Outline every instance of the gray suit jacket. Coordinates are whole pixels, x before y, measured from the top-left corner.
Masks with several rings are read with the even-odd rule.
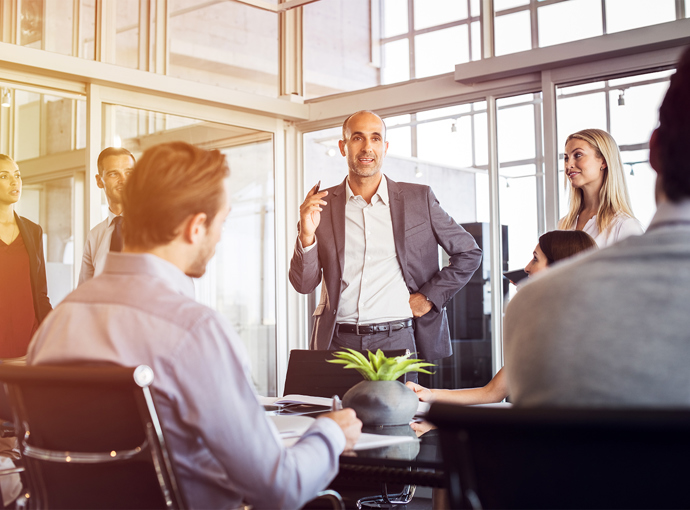
[[[481,263],[481,251],[474,239],[443,210],[430,187],[416,184],[397,183],[387,178],[393,230],[398,261],[410,293],[421,292],[433,302],[433,309],[422,317],[415,319],[415,338],[419,356],[428,360],[440,359],[452,354],[445,305],[467,282]],[[321,300],[314,313],[315,321],[310,344],[311,349],[328,349],[333,335],[340,296],[341,276],[344,265],[346,188],[344,180],[340,185],[328,189],[329,193],[324,199],[329,205],[323,207],[319,226],[316,231],[317,248],[302,254],[296,245],[290,266],[289,278],[296,291],[305,294],[310,293],[323,281]],[[450,255],[450,264],[439,271],[438,256],[438,244]]]

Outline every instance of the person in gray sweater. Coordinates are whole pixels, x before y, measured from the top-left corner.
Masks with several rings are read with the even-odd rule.
[[[690,159],[686,153],[690,144],[690,49],[685,49],[660,109],[660,123],[650,139],[650,163],[657,173],[656,191],[657,211],[645,234],[624,239],[616,244],[550,270],[522,288],[507,308],[505,319],[506,370],[515,406],[640,406],[657,407],[690,406]]]

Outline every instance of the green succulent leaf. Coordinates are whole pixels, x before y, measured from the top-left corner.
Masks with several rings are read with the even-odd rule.
[[[331,363],[342,364],[347,369],[355,369],[367,380],[396,380],[404,374],[410,372],[420,372],[428,374],[434,374],[424,368],[436,366],[432,363],[428,363],[421,359],[410,359],[411,353],[404,355],[390,358],[385,356],[382,350],[378,349],[375,354],[368,350],[368,359],[361,353],[355,350],[347,348],[346,351],[338,351],[332,354],[336,359],[326,360]]]

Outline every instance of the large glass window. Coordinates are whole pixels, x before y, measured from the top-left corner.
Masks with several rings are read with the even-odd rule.
[[[139,34],[140,28],[140,0],[118,0],[116,14],[115,56],[117,65],[133,68],[141,68],[143,62],[140,62]]]
[[[73,99],[16,89],[14,93],[14,107],[16,112],[14,146],[14,154],[17,160],[24,160],[83,148],[85,144],[85,101],[78,101]]]
[[[95,11],[95,0],[22,0],[17,2],[19,13],[18,33],[16,40],[20,45],[67,55],[78,56],[94,59]],[[74,45],[73,35],[78,27],[80,38],[78,45]]]
[[[303,6],[303,28],[304,88],[306,97],[314,97],[376,86],[380,83],[379,67],[375,61],[375,41],[373,40],[369,0],[329,0],[317,2]],[[384,30],[389,33],[400,33],[407,31],[407,15],[406,8],[399,8],[406,0],[387,0],[386,4],[394,8],[397,16],[389,18],[384,24]],[[408,48],[403,44],[399,44],[396,48],[390,49],[384,58],[408,63]],[[409,80],[409,75],[397,75],[395,81]]]
[[[365,0],[329,0],[306,5],[304,9],[304,61],[305,95],[311,97],[355,90],[453,72],[455,64],[480,59],[479,0],[383,0],[372,2]]]
[[[524,267],[529,260],[539,235],[544,232],[544,208],[542,159],[540,141],[541,135],[541,93],[504,98],[497,100],[498,153],[499,159],[499,190],[501,223],[507,227],[507,242],[508,270],[515,270]]]
[[[83,177],[85,162],[85,100],[79,96],[67,97],[42,93],[33,86],[31,90],[4,88],[2,114],[0,118],[0,152],[8,155],[16,161],[22,174],[23,186],[22,196],[16,207],[17,213],[28,218],[41,226],[44,233],[44,246],[49,298],[54,305],[60,302],[73,288],[75,277],[75,231],[82,226],[76,224],[77,212],[83,203],[83,188],[74,184]]]
[[[278,96],[278,19],[277,14],[232,1],[210,2],[203,0],[170,0],[168,5],[170,42],[168,75],[179,78],[270,96]]]
[[[648,141],[658,121],[658,109],[668,86],[669,77],[672,71],[665,71],[574,86],[565,86],[557,88],[557,115],[558,149],[561,154],[559,161],[560,217],[567,213],[568,203],[565,188],[562,152],[568,135],[585,128],[597,128],[607,130],[619,144],[634,214],[646,228],[656,209],[653,193],[655,174],[649,165],[648,156]]]
[[[184,141],[207,148],[219,149],[226,155],[231,169],[231,210],[215,255],[208,265],[206,274],[195,282],[197,299],[226,316],[240,335],[250,357],[254,382],[259,393],[265,395],[276,395],[275,351],[276,346],[275,251],[275,200],[272,138],[270,134],[246,128],[202,121],[196,119],[106,104],[103,147],[118,145],[128,148],[137,157],[150,146],[169,141]]]
[[[503,55],[540,47],[544,47],[676,20],[682,17],[680,6],[675,0],[657,0],[653,2],[641,0],[495,0],[495,55]]]
[[[74,178],[70,177],[46,180],[28,177],[24,181],[22,196],[16,207],[17,214],[23,216],[40,225],[44,231],[43,239],[49,299],[54,308],[73,288],[74,268],[75,264],[74,255],[74,219],[73,214],[75,202],[74,191]],[[23,166],[20,162],[19,167],[23,173]],[[83,200],[83,196],[78,197]]]

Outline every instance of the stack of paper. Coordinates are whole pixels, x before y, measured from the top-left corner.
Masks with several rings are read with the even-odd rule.
[[[284,444],[287,447],[294,445],[314,421],[314,418],[306,416],[282,415],[273,415],[268,417],[273,421]],[[397,436],[362,433],[358,441],[353,449],[354,451],[378,448],[398,444],[418,441],[418,439],[408,436]]]
[[[259,397],[260,403],[265,406],[273,406],[278,413],[283,414],[301,415],[308,414],[320,413],[328,411],[332,409],[333,400],[329,398],[317,397],[301,395],[288,395],[282,398],[270,397]]]

